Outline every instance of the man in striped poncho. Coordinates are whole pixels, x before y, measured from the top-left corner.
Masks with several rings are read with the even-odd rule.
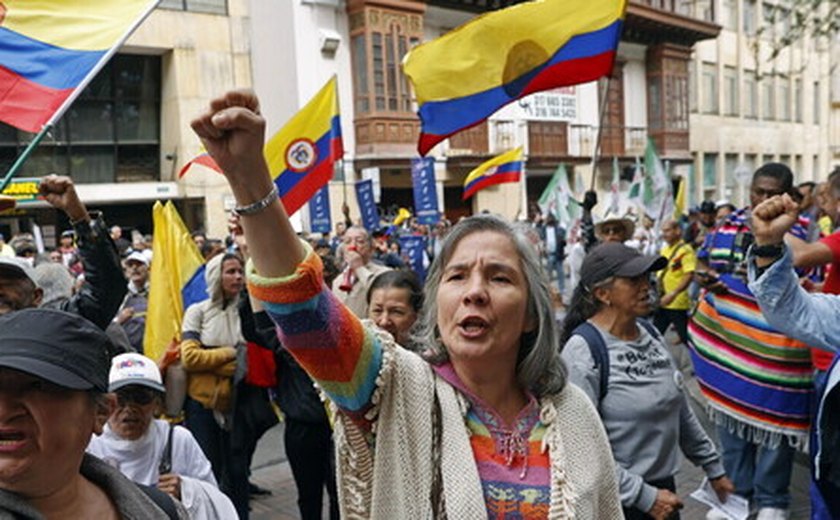
[[[730,214],[708,235],[698,254],[699,281],[705,287],[689,327],[692,358],[700,388],[708,403],[710,416],[717,425],[726,470],[735,484],[736,492],[749,498],[760,519],[786,519],[790,499],[789,489],[794,450],[806,446],[812,385],[810,354],[806,345],[783,334],[766,322],[746,281],[746,253],[753,241],[749,210],[770,197],[791,192],[794,177],[786,165],[769,162],[754,172],[750,194],[751,206]],[[804,239],[807,231],[797,223],[789,232],[790,241]]]

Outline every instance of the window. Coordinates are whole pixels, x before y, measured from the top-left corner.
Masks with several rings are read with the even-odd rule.
[[[158,180],[160,176],[160,120],[161,60],[159,56],[117,55],[102,69],[58,122],[53,132],[53,140],[45,139],[22,167],[20,177],[37,177],[53,171],[72,176],[77,183],[108,183],[117,181]],[[19,153],[33,136],[0,123],[0,169],[6,171]]]
[[[717,166],[718,154],[706,153],[703,156],[703,188],[715,188],[717,185]]]
[[[803,87],[801,78],[794,80],[794,113],[795,121],[799,123],[803,122]]]
[[[778,92],[779,94],[779,112],[780,120],[786,121],[790,121],[791,117],[791,96],[789,83],[787,79],[783,79],[779,84]]]
[[[718,88],[718,78],[716,65],[711,63],[702,63],[702,112],[715,114],[719,113]]]
[[[744,71],[744,116],[748,118],[758,118],[758,88],[754,71]]]
[[[777,14],[776,11],[776,7],[772,4],[766,2],[762,4],[762,16],[763,22],[761,30],[763,38],[772,40],[774,33],[775,22]]]
[[[355,105],[357,114],[361,115],[373,113],[406,115],[412,113],[412,99],[408,81],[400,67],[403,58],[410,48],[419,43],[423,31],[419,23],[409,23],[415,20],[405,13],[375,10],[378,15],[369,17],[370,25],[360,27],[351,37],[351,48],[353,65]]]
[[[820,85],[818,81],[813,83],[813,124],[817,125],[820,124],[822,107],[820,101]]]
[[[761,79],[762,87],[763,115],[763,119],[768,120],[774,120],[776,117],[776,108],[775,91],[773,79],[768,77]]]
[[[738,75],[737,70],[733,67],[726,66],[724,69],[724,82],[723,86],[724,90],[724,111],[725,115],[738,115],[739,100],[738,81]]]
[[[158,7],[164,9],[182,10],[187,11],[227,15],[227,0],[161,0]]]
[[[747,154],[744,156],[744,160],[743,164],[746,170],[748,170],[752,174],[757,168],[756,161],[758,157],[754,154]]]
[[[722,0],[723,19],[721,21],[724,28],[735,31],[738,30],[737,7],[737,0]]]
[[[752,36],[756,35],[757,4],[757,0],[743,0],[743,13],[742,28],[745,35]]]
[[[698,88],[697,77],[697,61],[691,60],[688,65],[689,81],[689,108],[691,113],[698,113],[698,97],[697,92]]]
[[[728,188],[733,188],[737,185],[736,172],[739,163],[737,154],[725,154],[724,159],[724,167],[725,183]]]

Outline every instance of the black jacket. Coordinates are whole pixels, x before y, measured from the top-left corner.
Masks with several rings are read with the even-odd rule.
[[[324,404],[321,400],[310,377],[281,344],[277,336],[275,325],[266,312],[253,313],[249,299],[247,296],[240,298],[240,322],[243,336],[246,340],[272,350],[275,354],[277,373],[276,402],[287,419],[312,423],[327,423],[328,421]]]
[[[78,253],[83,263],[85,280],[79,292],[59,305],[58,309],[78,314],[102,328],[106,329],[118,311],[127,291],[127,283],[123,273],[117,249],[101,217],[92,214],[91,223],[83,222],[74,225],[77,241]]]

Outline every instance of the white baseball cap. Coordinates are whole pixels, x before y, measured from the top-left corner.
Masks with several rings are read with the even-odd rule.
[[[108,391],[113,392],[123,387],[130,385],[136,385],[145,386],[161,392],[165,392],[159,368],[153,360],[139,353],[124,353],[113,358],[109,375],[109,386]]]
[[[38,287],[34,268],[21,258],[0,255],[0,276],[10,276],[16,278],[27,278],[33,282]]]
[[[125,258],[124,262],[132,261],[136,261],[148,266],[150,262],[148,258],[142,252],[138,251],[134,251]]]

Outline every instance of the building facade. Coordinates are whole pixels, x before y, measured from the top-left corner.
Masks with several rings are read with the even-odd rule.
[[[215,96],[231,88],[255,88],[271,135],[335,74],[338,78],[345,156],[330,184],[332,221],[339,221],[343,202],[356,218],[354,183],[361,178],[373,178],[385,219],[400,207],[412,208],[411,159],[415,157],[419,126],[410,87],[399,65],[412,46],[437,37],[484,12],[519,2],[512,0],[164,0],[87,89],[26,164],[19,178],[37,177],[53,172],[72,174],[89,206],[106,211],[109,222],[150,234],[152,202],[174,199],[188,226],[222,238],[233,201],[222,176],[198,166],[179,179],[179,169],[202,150],[188,123]],[[783,50],[769,66],[764,10],[768,4],[757,0],[630,0],[612,78],[535,95],[506,107],[481,124],[453,136],[433,149],[439,206],[451,220],[487,209],[514,218],[525,218],[560,163],[566,164],[572,185],[608,193],[614,159],[619,163],[624,191],[650,137],[674,176],[689,182],[692,201],[739,197],[739,177],[765,160],[788,161],[801,179],[821,179],[840,158],[840,74],[836,66],[840,43],[805,39]],[[522,145],[527,158],[523,182],[491,187],[462,202],[462,183],[471,169],[494,155]],[[47,244],[68,224],[43,202],[23,203],[14,213],[0,214],[0,231],[8,235],[40,224]],[[0,165],[5,171],[32,136],[0,124]],[[294,216],[297,227],[308,229],[307,207]]]
[[[748,202],[748,186],[751,173],[764,162],[777,161],[790,165],[797,181],[824,180],[840,160],[838,135],[839,95],[837,80],[837,42],[828,37],[816,37],[807,29],[800,35],[796,25],[801,18],[790,11],[795,5],[789,0],[711,0],[712,14],[723,30],[716,40],[702,42],[697,45],[690,64],[691,87],[690,146],[694,159],[694,200],[728,200],[740,206]],[[823,2],[822,11],[810,14],[818,17],[828,15],[829,2]]]

